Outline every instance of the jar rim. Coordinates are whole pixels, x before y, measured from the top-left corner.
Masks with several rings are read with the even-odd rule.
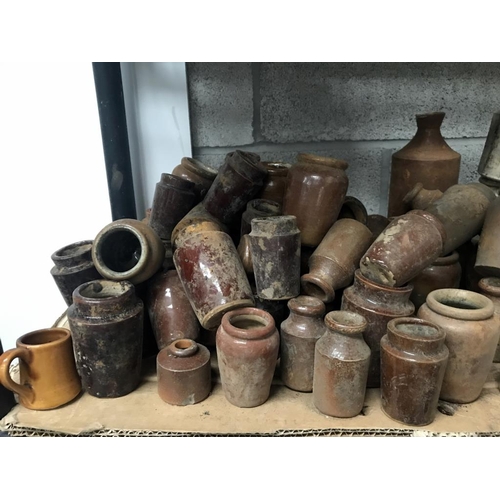
[[[358,313],[350,311],[340,310],[342,311],[330,311],[325,317],[325,324],[328,328],[340,333],[350,335],[357,335],[363,333],[367,327],[367,322],[364,316]]]
[[[400,318],[395,318],[389,321],[386,328],[393,334],[406,339],[426,343],[434,343],[437,341],[445,338],[445,332],[441,327],[429,321],[420,318],[408,317],[398,317]],[[411,328],[405,331],[405,330],[400,327],[405,325],[418,326],[413,332]],[[427,327],[428,329],[425,334],[422,327]]]
[[[485,320],[491,318],[494,313],[494,306],[491,300],[483,295],[472,291],[459,289],[447,288],[431,291],[426,298],[426,305],[435,313],[455,319],[469,321]]]
[[[224,314],[222,318],[221,325],[224,331],[233,336],[246,340],[258,340],[267,337],[275,331],[276,327],[273,317],[266,311],[253,307],[244,307],[246,308],[235,309]],[[251,321],[253,320],[261,325],[254,328],[239,328],[237,319]]]

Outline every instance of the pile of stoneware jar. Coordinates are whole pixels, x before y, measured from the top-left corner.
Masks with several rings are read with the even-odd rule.
[[[392,158],[388,216],[368,213],[361,200],[348,195],[348,162],[339,159],[302,153],[292,165],[277,161],[262,161],[258,154],[237,150],[228,154],[218,170],[186,157],[170,173],[164,173],[157,184],[152,205],[144,220],[118,219],[102,229],[93,240],[70,244],[54,253],[52,275],[69,307],[67,314],[71,332],[57,327],[21,336],[15,349],[2,354],[1,383],[18,394],[20,403],[30,409],[50,409],[69,402],[83,390],[98,398],[113,398],[128,395],[140,385],[142,359],[156,355],[159,398],[172,405],[193,405],[209,397],[216,376],[229,403],[246,409],[267,403],[273,381],[294,391],[309,392],[316,409],[327,416],[352,418],[362,411],[367,388],[379,388],[383,411],[392,419],[415,427],[432,423],[440,400],[465,405],[478,399],[494,361],[499,361],[500,311],[500,199],[496,197],[495,176],[482,175],[481,182],[458,184],[461,157],[446,144],[439,130],[445,113],[417,115],[417,135]],[[489,137],[481,160],[483,171],[500,158],[495,141]],[[38,353],[55,345],[67,350],[47,369]],[[7,366],[16,357],[21,358],[21,385],[9,379]],[[38,362],[46,384],[37,391],[39,381],[30,380],[30,363]],[[490,135],[499,133],[493,122]]]

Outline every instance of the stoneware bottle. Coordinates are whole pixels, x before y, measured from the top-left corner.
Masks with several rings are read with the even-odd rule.
[[[289,169],[287,187],[284,200],[283,213],[287,215],[294,215],[297,219],[297,225],[301,233],[302,246],[317,247],[330,228],[337,219],[345,198],[348,186],[348,178],[345,172],[348,166],[346,161],[302,153],[297,156],[297,162]]]
[[[461,156],[447,145],[441,134],[440,128],[445,116],[445,112],[434,112],[436,113],[420,114],[416,115],[417,131],[412,140],[404,147],[393,154],[389,194],[388,217],[401,215],[410,210],[409,204],[403,202],[403,198],[418,182],[422,183],[424,188],[432,190],[437,189],[444,191],[458,182]]]
[[[406,425],[423,426],[432,423],[436,415],[439,397],[448,360],[449,353],[445,343],[445,333],[440,327],[422,319],[414,318],[397,318],[389,322],[387,326],[387,334],[381,339],[381,399],[383,411],[391,418]]]
[[[476,261],[474,268],[479,274],[485,277],[495,276],[500,278],[500,197],[496,197],[490,204],[488,208],[478,245]]]
[[[321,300],[314,297],[304,296],[299,296],[288,301],[289,316],[280,326],[280,358],[281,378],[284,384],[291,389],[304,392],[311,392],[313,388],[314,358],[316,341],[325,333],[326,328],[323,319],[325,312],[325,305]]]
[[[133,391],[139,385],[142,356],[143,334],[143,303],[136,295],[132,283],[124,281],[118,282],[104,280],[97,280],[79,286],[73,293],[73,303],[68,310],[68,319],[73,338],[74,349],[77,369],[82,379],[82,386],[90,395],[100,398],[111,398],[123,396]]]
[[[365,396],[368,372],[370,363],[370,349],[362,337],[367,325],[365,318],[359,314],[345,311],[332,311],[325,316],[326,333],[316,342],[314,366],[313,401],[317,409],[324,414],[335,417],[353,417],[359,414],[363,407]]]
[[[492,302],[494,306],[496,315],[500,317],[500,278],[494,277],[490,277],[488,278],[484,278],[479,281],[478,285],[480,293],[484,295],[489,298]],[[493,362],[500,363],[500,342],[497,346]]]
[[[429,190],[424,188],[422,183],[419,182],[407,193],[403,199],[404,204],[409,207],[409,210],[424,210],[432,203],[443,196],[443,192],[439,190]]]
[[[418,310],[418,317],[431,322],[441,327],[446,333],[446,344],[450,353],[449,359],[441,391],[440,398],[446,401],[463,404],[475,401],[480,395],[491,368],[500,336],[499,317],[495,315],[493,303],[489,298],[474,292],[458,289],[440,289],[432,292],[427,296],[426,303]]]
[[[281,215],[281,205],[273,201],[262,199],[255,199],[248,202],[246,209],[242,216],[241,223],[241,236],[251,233],[251,221],[255,218],[261,218],[277,216]]]
[[[301,277],[301,285],[306,294],[320,299],[325,302],[333,302],[335,295],[335,290],[346,287],[352,283],[354,272],[358,267],[360,259],[372,242],[372,233],[365,225],[355,219],[345,218],[335,222],[309,259],[309,272]]]
[[[228,312],[224,315],[216,336],[216,348],[222,386],[226,399],[233,405],[244,408],[256,407],[263,404],[268,399],[278,357],[279,347],[279,335],[272,316],[266,312],[255,308],[244,308]]]
[[[194,191],[196,194],[198,202],[203,199],[217,175],[217,169],[204,164],[200,161],[193,158],[183,157],[181,160],[180,164],[175,167],[172,172],[172,175],[176,176],[191,182],[194,184]]]
[[[368,380],[368,387],[380,387],[380,340],[386,333],[387,323],[394,318],[410,316],[414,313],[415,307],[409,300],[412,289],[411,285],[400,287],[387,287],[371,281],[361,274],[360,270],[355,270],[354,284],[343,291],[341,310],[356,312],[362,315],[367,320],[367,327],[363,335],[366,342],[371,350],[371,359]]]
[[[368,216],[366,207],[364,205],[359,199],[352,196],[346,196],[343,204],[340,211],[338,218],[339,219],[345,218],[354,219],[361,223],[366,225]]]
[[[282,206],[286,189],[287,179],[288,173],[291,166],[289,163],[281,162],[262,162],[262,165],[266,168],[268,175],[263,187],[259,194],[259,198],[273,201]]]

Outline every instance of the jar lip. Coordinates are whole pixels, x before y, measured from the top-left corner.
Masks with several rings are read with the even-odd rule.
[[[324,302],[320,299],[316,297],[305,295],[300,295],[296,297],[289,300],[287,304],[289,310],[297,314],[304,316],[324,316],[326,309]]]
[[[452,252],[444,256],[438,257],[434,263],[431,265],[436,266],[445,266],[453,264],[459,261],[459,255],[457,251],[452,251]]]
[[[282,176],[284,177],[288,175],[288,172],[292,165],[289,163],[278,161],[263,161],[262,163],[268,172],[268,176]]]
[[[274,215],[276,216],[280,215],[281,211],[281,206],[279,203],[272,200],[258,198],[251,200],[247,203],[246,210],[249,211],[253,211],[263,215],[262,216]]]
[[[191,181],[173,174],[169,173],[162,173],[159,184],[165,183],[171,188],[177,189],[183,191],[187,190],[188,191],[192,191],[195,187],[195,183]]]
[[[104,279],[99,280],[94,280],[80,285],[73,291],[73,302],[79,303],[84,302],[88,304],[103,304],[110,303],[125,296],[133,294],[135,289],[133,284],[128,281],[116,281]]]
[[[251,220],[251,231],[250,236],[260,236],[262,235],[270,237],[293,233],[300,233],[296,221],[296,217],[293,215],[275,215],[277,216],[263,217],[256,217]]]
[[[339,159],[332,157],[328,157],[317,155],[310,153],[298,153],[297,158],[297,163],[312,163],[329,167],[336,168],[341,170],[345,170],[349,167],[347,161]]]
[[[423,319],[411,317],[400,317],[392,319],[388,322],[387,327],[388,331],[397,336],[410,340],[418,340],[419,342],[432,343],[445,338],[445,333],[443,329],[434,323]],[[400,328],[403,326],[411,326],[407,329]],[[416,326],[418,328],[411,328]]]
[[[273,333],[276,328],[273,317],[265,311],[254,307],[244,307],[246,308],[235,309],[224,314],[221,323],[221,327],[230,335],[246,340],[257,340],[268,336]],[[241,328],[233,324],[237,318],[244,320],[253,320],[262,325],[258,327],[249,329]]]
[[[398,287],[392,287],[383,285],[375,282],[367,278],[362,274],[359,268],[355,270],[355,278],[362,283],[373,289],[377,291],[386,291],[392,294],[396,294],[403,295],[411,293],[414,287],[411,283]]]
[[[173,341],[165,348],[169,354],[174,356],[183,358],[193,356],[198,352],[199,348],[197,342],[191,339],[185,338],[180,338]]]
[[[48,346],[52,346],[59,345],[63,343],[70,337],[71,337],[71,333],[69,329],[61,327],[51,327],[33,331],[23,335],[16,341],[16,345],[22,347],[32,349],[37,349],[44,348]],[[58,333],[61,335],[56,339],[34,344],[29,342],[30,339],[37,336],[42,336],[48,332],[53,333]]]
[[[500,297],[500,278],[492,276],[490,277],[486,277],[481,279],[478,284],[479,288],[485,293],[489,294],[496,297]]]
[[[93,243],[93,240],[84,240],[78,242],[72,243],[60,248],[54,252],[51,256],[51,258],[56,264],[63,263],[68,260],[72,260],[76,257],[79,257],[91,252]]]
[[[217,176],[218,170],[194,158],[188,157],[183,157],[181,160],[181,165],[185,166],[188,170],[193,171],[198,174],[205,178],[213,180]]]
[[[491,318],[494,313],[494,306],[491,300],[483,295],[472,291],[459,289],[445,288],[431,291],[426,299],[426,303],[429,308],[436,313],[455,319],[469,321],[485,320]]]
[[[349,311],[345,311],[330,311],[325,317],[325,323],[328,328],[343,334],[352,335],[356,335],[364,332],[367,327],[367,322],[364,316],[358,313]]]

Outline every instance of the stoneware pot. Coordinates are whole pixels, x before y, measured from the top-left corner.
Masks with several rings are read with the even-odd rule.
[[[248,202],[246,210],[242,215],[241,224],[241,236],[251,233],[251,221],[255,218],[259,218],[272,217],[281,215],[281,205],[273,201],[262,199],[255,199]]]
[[[500,318],[500,278],[494,277],[490,277],[481,279],[478,284],[479,292],[489,298],[492,302],[494,306],[496,315]],[[493,361],[496,363],[500,363],[500,342],[497,347]]]
[[[352,196],[346,196],[337,219],[349,218],[347,219],[354,219],[361,223],[366,225],[368,216],[366,208],[362,202],[359,199]]]
[[[488,208],[478,245],[476,261],[474,268],[476,272],[485,277],[495,276],[500,278],[500,197],[496,197],[490,204]]]
[[[262,189],[259,194],[259,198],[273,201],[282,206],[286,189],[287,179],[289,168],[292,166],[288,163],[280,162],[262,162],[262,165],[267,169],[267,178]]]
[[[429,190],[424,188],[422,183],[419,182],[407,193],[403,199],[405,206],[409,207],[409,210],[424,210],[433,202],[443,196],[443,192],[437,189],[435,190]]]
[[[180,164],[175,167],[172,172],[172,175],[176,176],[191,182],[194,184],[194,191],[196,194],[199,202],[203,199],[217,175],[217,169],[204,164],[197,159],[186,157],[182,157]]]

